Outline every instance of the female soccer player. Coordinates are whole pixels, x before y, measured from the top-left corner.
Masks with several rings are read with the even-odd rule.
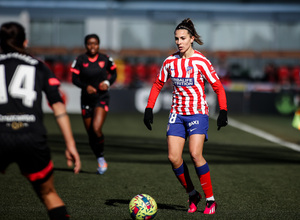
[[[173,99],[167,129],[168,157],[176,176],[189,195],[189,207],[188,212],[191,213],[197,211],[197,205],[202,197],[195,189],[190,177],[187,165],[184,162],[182,156],[185,141],[189,136],[189,151],[206,198],[206,206],[203,214],[214,214],[217,206],[214,198],[208,164],[202,155],[204,142],[207,140],[208,120],[208,106],[205,98],[204,79],[210,84],[217,95],[220,109],[220,113],[217,121],[218,129],[227,125],[227,103],[224,89],[213,67],[207,58],[202,55],[199,51],[193,49],[193,43],[194,41],[201,45],[203,44],[195,29],[192,21],[189,18],[182,21],[176,28],[174,32],[175,38],[175,42],[179,50],[170,56],[165,60],[159,73],[152,87],[144,115],[144,123],[149,130],[152,130],[151,124],[153,123],[153,114],[152,110],[155,104],[157,98],[163,86],[169,78],[173,81]]]
[[[109,95],[108,88],[113,84],[117,77],[116,66],[114,63],[112,58],[99,52],[100,38],[95,34],[90,34],[85,37],[85,41],[86,53],[79,56],[73,63],[71,68],[72,76],[72,80],[75,85],[82,89],[81,92],[81,105],[83,121],[89,138],[89,143],[97,159],[98,165],[97,173],[102,174],[107,170],[107,164],[104,158],[104,136],[102,132],[102,128],[109,108]]]
[[[74,161],[75,165],[74,172],[79,173],[81,166],[80,158],[77,151],[70,124],[69,118],[59,92],[58,87],[60,83],[53,73],[47,68],[45,64],[26,53],[25,48],[27,44],[25,37],[25,30],[19,23],[11,22],[2,24],[0,31],[0,46],[3,54],[0,54],[0,171],[4,171],[10,163],[16,162],[23,175],[29,180],[41,201],[42,201],[47,209],[50,219],[70,219],[64,203],[56,192],[53,182],[53,164],[50,155],[50,150],[47,145],[46,140],[46,130],[43,124],[42,101],[42,92],[44,91],[53,110],[57,122],[63,135],[66,145],[66,156],[68,165],[71,166]]]

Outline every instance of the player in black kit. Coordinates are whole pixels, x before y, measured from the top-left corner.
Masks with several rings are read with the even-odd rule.
[[[50,150],[46,142],[46,130],[43,124],[43,114],[41,105],[42,101],[42,92],[45,92],[47,98],[51,106],[66,143],[66,156],[68,165],[75,163],[74,172],[79,173],[81,166],[80,158],[77,151],[70,124],[69,118],[57,87],[61,84],[51,71],[47,68],[45,64],[26,53],[25,49],[27,42],[23,26],[15,22],[9,22],[2,24],[0,31],[0,46],[1,50],[0,59],[0,171],[4,173],[9,164],[16,162],[22,174],[29,180],[38,196],[45,206],[48,212],[50,219],[70,219],[64,203],[56,192],[53,182],[53,164],[51,159]]]
[[[112,58],[99,52],[100,38],[95,34],[90,34],[85,37],[85,42],[86,53],[79,55],[74,61],[71,68],[73,83],[81,89],[81,107],[83,120],[89,139],[89,143],[97,159],[98,165],[97,173],[102,174],[107,170],[107,163],[104,158],[104,136],[102,132],[102,128],[109,108],[109,95],[108,88],[113,84],[117,77],[116,66],[114,63]]]

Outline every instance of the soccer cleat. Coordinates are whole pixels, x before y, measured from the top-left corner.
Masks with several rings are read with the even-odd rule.
[[[104,158],[102,159],[100,163],[98,163],[97,173],[99,174],[103,174],[107,171],[107,167],[108,167],[107,163]]]
[[[188,213],[193,213],[197,211],[197,206],[201,199],[202,198],[199,192],[197,192],[194,196],[190,196],[189,199],[189,206]]]
[[[216,209],[217,207],[217,203],[214,201],[208,201],[207,200],[205,209],[203,213],[206,214],[215,214]]]

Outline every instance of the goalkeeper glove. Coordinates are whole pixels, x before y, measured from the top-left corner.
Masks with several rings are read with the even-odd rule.
[[[225,127],[228,123],[227,115],[227,111],[225,110],[220,110],[219,115],[217,119],[217,123],[218,129],[219,131],[221,127]]]
[[[145,109],[144,118],[144,123],[149,130],[152,130],[151,124],[153,123],[153,113],[152,108],[147,108]]]

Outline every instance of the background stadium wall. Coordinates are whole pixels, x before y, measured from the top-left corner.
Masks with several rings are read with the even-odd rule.
[[[245,114],[255,113],[276,114],[292,114],[294,111],[294,106],[292,105],[293,93],[281,91],[276,92],[254,91],[250,92],[244,91],[227,91],[228,106],[228,110],[230,113]],[[110,112],[123,113],[143,113],[145,108],[150,90],[150,87],[141,87],[143,88],[131,89],[111,89],[110,92],[111,96],[110,105]],[[67,106],[67,111],[70,113],[80,114],[80,89],[69,83],[62,83],[61,91],[65,97]],[[158,100],[154,109],[155,112],[166,112],[170,110],[172,95],[171,91],[168,89],[164,89],[158,97]],[[213,91],[209,90],[207,92],[207,98],[210,108],[210,114],[213,115],[218,112],[217,98]],[[51,111],[45,98],[43,101],[43,108],[46,113]]]

